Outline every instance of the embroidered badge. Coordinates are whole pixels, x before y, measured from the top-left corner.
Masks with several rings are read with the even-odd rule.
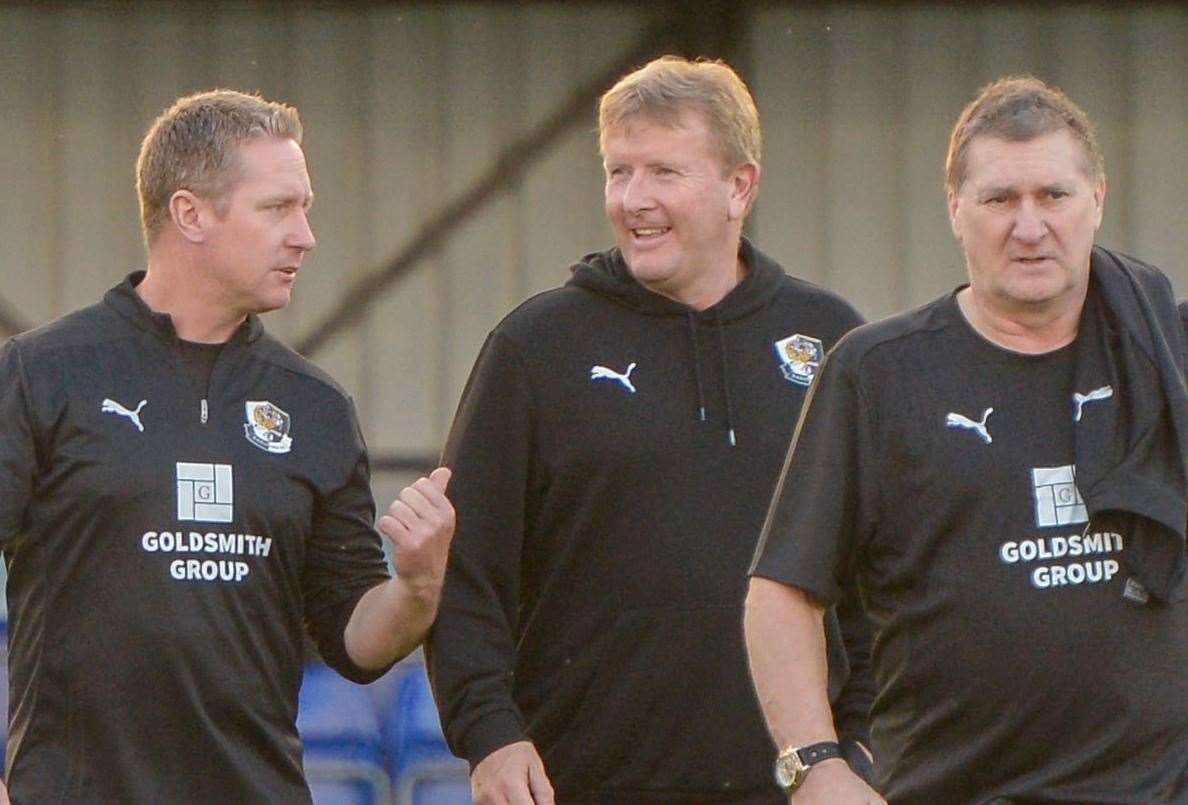
[[[292,445],[292,438],[289,434],[291,423],[290,415],[268,401],[247,401],[245,405],[246,413],[245,436],[250,443],[269,453],[278,454],[289,453]]]
[[[795,384],[809,386],[816,375],[824,356],[823,344],[819,339],[801,334],[795,334],[778,341],[773,344],[780,363],[780,367],[786,379]]]

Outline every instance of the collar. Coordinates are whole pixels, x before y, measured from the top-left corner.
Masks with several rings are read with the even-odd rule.
[[[125,319],[135,326],[169,342],[173,342],[179,340],[170,315],[152,310],[134,289],[146,277],[146,271],[139,270],[131,273],[121,282],[106,293],[103,301]],[[254,343],[263,333],[263,328],[257,315],[249,314],[227,343]]]

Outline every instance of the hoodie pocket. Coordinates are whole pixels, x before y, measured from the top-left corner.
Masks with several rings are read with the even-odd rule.
[[[742,641],[742,609],[736,606],[638,609],[626,612],[617,620],[596,671],[563,738],[552,745],[545,762],[560,788],[570,790],[633,790],[736,791],[769,786],[773,752],[751,684]]]

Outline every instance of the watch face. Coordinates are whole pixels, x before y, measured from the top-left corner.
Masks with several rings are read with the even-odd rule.
[[[784,791],[789,793],[799,786],[803,780],[805,767],[797,754],[793,752],[777,758],[775,765],[775,778],[777,783]]]

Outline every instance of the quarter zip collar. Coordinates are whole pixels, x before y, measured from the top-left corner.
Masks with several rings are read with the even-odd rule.
[[[170,315],[152,310],[134,289],[144,278],[146,273],[143,269],[131,273],[120,283],[106,293],[103,301],[136,327],[151,333],[165,341],[173,343],[179,340]],[[249,344],[254,342],[263,334],[263,328],[257,315],[249,314],[226,344],[240,343]]]

